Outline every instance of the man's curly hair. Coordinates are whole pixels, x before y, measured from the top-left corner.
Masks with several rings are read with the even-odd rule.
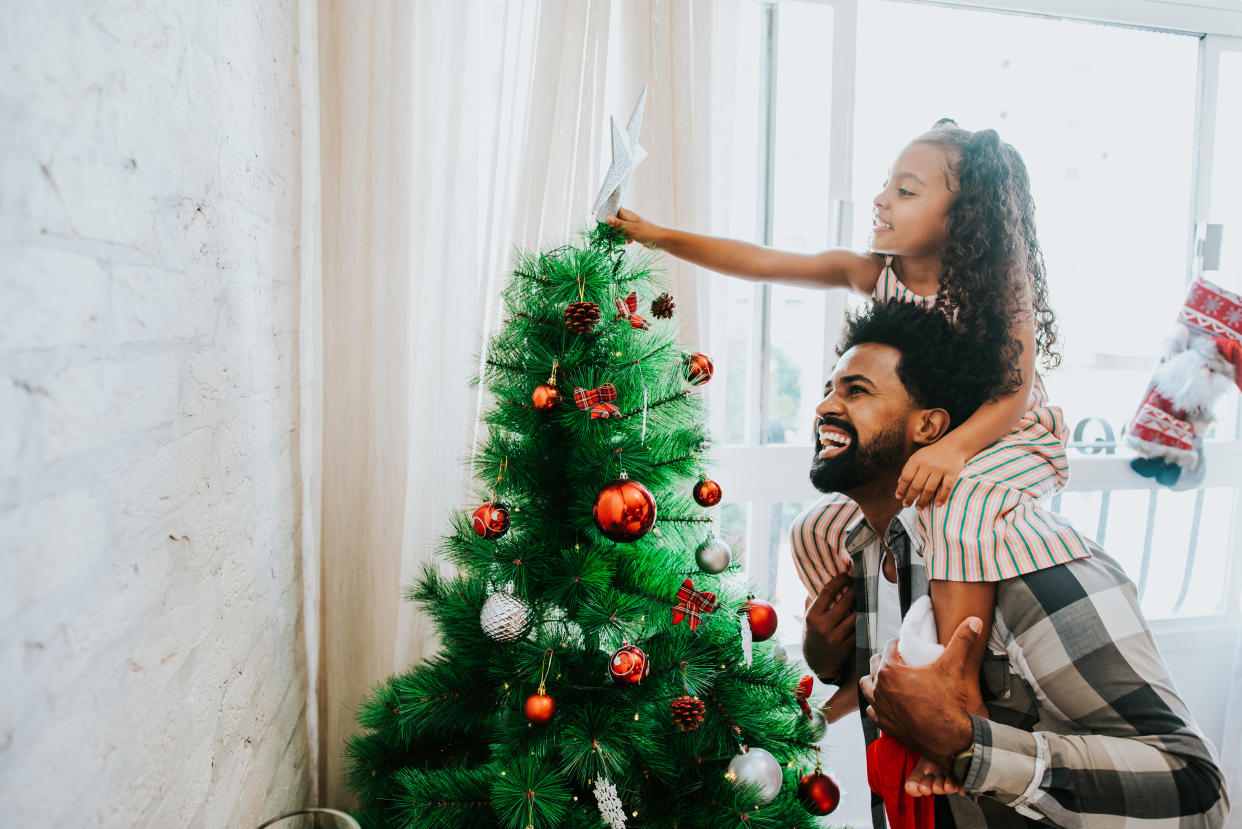
[[[1037,359],[1049,370],[1061,364],[1055,316],[1048,302],[1044,259],[1035,228],[1034,207],[1027,170],[1021,156],[992,129],[968,132],[949,119],[941,119],[932,129],[914,140],[944,149],[952,179],[956,181],[956,192],[948,210],[948,243],[942,255],[943,274],[936,304],[955,312],[958,325],[981,346],[999,350],[1010,368],[1000,393],[1011,393],[1021,387],[1023,379],[1018,367],[1022,344],[1014,332],[1014,320],[1031,318]]]
[[[996,351],[982,347],[955,328],[941,312],[897,299],[868,305],[848,318],[843,336],[837,348],[838,356],[858,345],[871,343],[890,346],[899,352],[897,375],[912,400],[921,408],[942,408],[948,412],[952,429],[964,422],[984,403],[995,396],[1010,370]]]

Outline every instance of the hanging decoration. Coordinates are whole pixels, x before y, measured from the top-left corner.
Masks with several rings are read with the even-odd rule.
[[[649,330],[649,325],[644,318],[636,313],[637,307],[637,293],[633,291],[625,298],[617,297],[615,301],[618,311],[617,320],[628,319],[633,330]]]
[[[512,642],[524,637],[529,630],[531,622],[531,610],[528,604],[512,594],[512,585],[503,590],[493,593],[483,604],[480,614],[480,624],[486,635],[499,642]]]
[[[618,684],[631,686],[640,684],[648,675],[650,671],[650,662],[646,654],[638,647],[625,642],[621,647],[614,652],[609,664],[609,673],[612,679]]]
[[[670,319],[674,316],[675,303],[672,296],[667,292],[663,292],[652,301],[651,308],[651,314],[657,318],[662,319]]]
[[[744,745],[740,747],[741,753],[732,759],[725,774],[726,779],[736,783],[759,787],[760,804],[770,802],[779,794],[782,784],[782,773],[780,764],[769,752],[761,748],[749,748]]]
[[[564,313],[565,325],[572,331],[581,335],[590,333],[601,318],[601,313],[597,303],[588,301],[582,301],[569,304]]]
[[[751,632],[756,642],[765,641],[773,636],[776,631],[778,622],[775,608],[769,603],[750,595],[742,610],[746,614]]]
[[[677,591],[676,602],[672,609],[672,624],[678,624],[684,619],[688,619],[688,625],[691,631],[695,631],[704,615],[715,611],[718,605],[716,595],[708,591],[695,591],[691,578],[686,578],[682,585]]]
[[[819,756],[820,747],[816,746],[816,764],[814,772],[802,776],[798,785],[797,795],[800,802],[809,813],[819,816],[830,814],[840,803],[840,790],[835,781],[827,775],[823,774]]]
[[[605,419],[622,416],[619,408],[612,403],[617,399],[617,392],[615,386],[611,383],[604,383],[596,389],[575,388],[574,399],[578,409],[589,410],[591,419]]]
[[[556,387],[556,378],[559,360],[554,358],[551,374],[547,382],[537,387],[532,394],[532,403],[536,409],[546,411],[554,408],[560,403],[560,394]]]
[[[687,381],[694,385],[703,385],[711,379],[714,369],[713,363],[705,354],[697,353],[687,354],[683,356],[683,372]]]
[[[670,705],[673,720],[682,731],[686,732],[695,730],[703,722],[706,709],[704,701],[689,692],[687,673],[687,663],[683,661],[680,665],[683,675],[683,695],[673,700]]]
[[[640,483],[629,479],[623,470],[621,477],[604,488],[597,496],[593,509],[594,520],[601,533],[610,540],[628,543],[636,541],[645,535],[654,525],[657,515],[657,507],[654,497],[648,489]]]
[[[699,569],[706,573],[713,574],[723,573],[731,564],[731,550],[728,544],[713,534],[709,534],[707,538],[697,547],[695,554],[696,563]]]
[[[483,539],[493,540],[500,537],[506,533],[510,526],[510,517],[507,508],[502,505],[492,502],[486,502],[474,510],[471,522],[474,532]]]
[[[600,778],[596,780],[594,791],[602,820],[612,829],[626,829],[624,809],[618,795],[615,785],[606,778]]]
[[[717,482],[704,476],[695,485],[692,492],[693,498],[700,506],[707,507],[713,507],[720,503],[722,496],[722,488]]]
[[[546,680],[552,664],[553,650],[549,648],[545,652],[541,667],[541,671],[537,693],[533,694],[526,699],[524,708],[527,719],[533,723],[544,723],[551,719],[556,710],[556,704],[554,698],[546,693]]]

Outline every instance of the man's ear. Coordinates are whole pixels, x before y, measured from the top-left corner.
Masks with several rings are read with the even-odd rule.
[[[912,423],[911,440],[918,445],[929,445],[938,441],[950,430],[950,418],[948,412],[941,408],[915,410],[912,416]]]

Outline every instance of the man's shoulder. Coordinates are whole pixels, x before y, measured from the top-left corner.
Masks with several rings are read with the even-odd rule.
[[[1121,566],[1096,545],[1092,544],[1092,556],[1021,575],[998,583],[996,603],[997,613],[1010,633],[1017,637],[1032,629],[1050,624],[1065,637],[1089,627],[1110,628],[1117,624],[1124,624],[1129,634],[1141,615],[1137,590]]]

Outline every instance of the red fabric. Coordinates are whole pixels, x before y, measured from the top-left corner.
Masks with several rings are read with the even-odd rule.
[[[617,392],[612,383],[604,383],[597,389],[575,388],[574,397],[577,406],[582,409],[589,409],[591,419],[621,417],[621,410],[610,402],[617,399]]]
[[[695,631],[703,615],[714,611],[717,607],[717,598],[715,594],[709,591],[698,591],[694,590],[691,578],[687,578],[677,592],[677,603],[672,609],[672,624],[679,624],[683,619],[687,619],[691,631]]]
[[[1185,412],[1176,408],[1173,402],[1159,393],[1154,386],[1150,386],[1144,399],[1130,426],[1130,434],[1133,440],[1186,452],[1193,451],[1194,428],[1185,418]]]
[[[1216,337],[1214,342],[1218,350],[1225,359],[1233,365],[1235,373],[1234,382],[1242,391],[1242,343],[1230,337]]]
[[[912,797],[904,791],[904,783],[920,762],[921,756],[892,737],[882,734],[867,747],[867,769],[870,788],[883,799],[889,824],[892,829],[932,829],[935,824],[935,796]]]

